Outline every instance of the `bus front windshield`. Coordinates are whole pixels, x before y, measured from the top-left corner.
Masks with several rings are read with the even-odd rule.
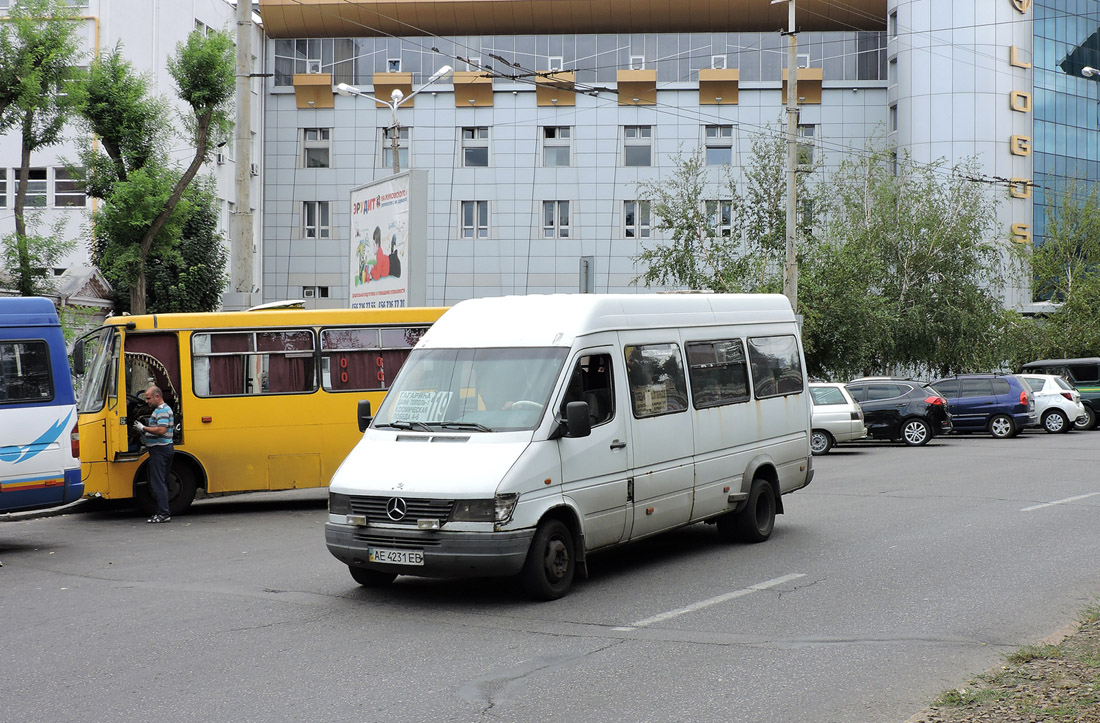
[[[373,423],[374,428],[390,428],[426,431],[478,431],[482,432],[530,430],[539,424],[568,352],[567,348],[478,348],[474,349],[414,349],[379,409]]]
[[[84,369],[76,372],[83,372],[83,382],[78,401],[78,412],[83,413],[97,411],[102,408],[107,397],[117,395],[116,385],[117,379],[117,364],[120,342],[119,334],[112,328],[104,327],[83,337],[77,344],[83,344],[85,365]]]

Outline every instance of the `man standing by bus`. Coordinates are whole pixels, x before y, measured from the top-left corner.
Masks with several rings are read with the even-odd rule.
[[[143,394],[148,405],[153,408],[148,426],[136,419],[133,426],[142,436],[142,441],[148,448],[149,453],[148,474],[150,487],[156,506],[155,514],[146,521],[150,523],[166,523],[170,521],[170,516],[167,485],[167,476],[174,453],[173,439],[174,433],[174,413],[170,406],[164,401],[161,389],[153,384]]]

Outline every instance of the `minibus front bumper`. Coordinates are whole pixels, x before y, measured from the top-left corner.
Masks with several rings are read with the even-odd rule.
[[[429,577],[488,576],[515,576],[522,570],[534,532],[533,528],[519,531],[478,533],[440,530],[426,531],[351,525],[328,522],[325,526],[326,545],[336,558],[349,566],[399,574]],[[370,558],[374,550],[406,550],[422,552],[423,564],[410,565],[372,562]]]

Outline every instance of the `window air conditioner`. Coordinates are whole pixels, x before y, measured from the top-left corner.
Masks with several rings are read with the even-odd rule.
[[[259,175],[259,169],[258,164],[252,163],[250,166],[250,174],[255,177]]]
[[[314,298],[316,294],[316,290],[315,287],[303,287],[303,298]]]
[[[220,150],[216,152],[216,156],[215,160],[218,165],[223,165],[225,162],[225,154]]]

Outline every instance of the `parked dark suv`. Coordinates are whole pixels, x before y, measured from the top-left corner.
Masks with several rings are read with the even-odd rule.
[[[931,381],[931,387],[947,398],[953,430],[957,432],[987,431],[995,437],[1003,439],[1015,436],[1026,427],[1038,425],[1034,400],[1029,386],[1015,375],[983,374],[967,374]]]
[[[886,378],[855,379],[845,386],[862,408],[869,436],[880,439],[903,440],[908,446],[923,446],[934,436],[947,433],[952,429],[947,403],[943,396],[922,383],[910,380]]]
[[[1064,377],[1077,389],[1086,412],[1085,418],[1079,419],[1075,426],[1081,430],[1090,430],[1095,428],[1100,417],[1100,358],[1096,357],[1037,360],[1023,365],[1023,372],[1028,373],[1051,374]]]

